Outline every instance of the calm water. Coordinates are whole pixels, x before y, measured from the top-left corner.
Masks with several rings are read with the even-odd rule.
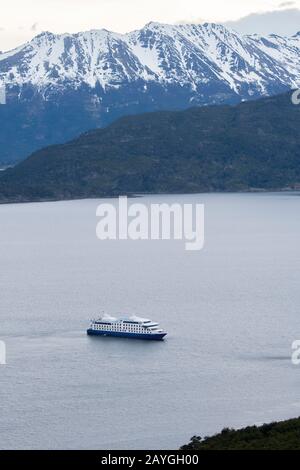
[[[205,435],[220,431],[224,426],[237,427],[300,415],[300,368],[291,364],[291,343],[300,337],[300,243],[300,196],[292,194],[262,194],[146,197],[146,202],[204,202],[206,206],[206,246],[202,252],[185,252],[183,242],[99,242],[95,236],[97,200],[56,203],[0,206],[0,307],[1,323],[0,338],[7,343],[7,366],[0,366],[0,447],[4,449],[19,448],[75,448],[84,449],[177,448],[188,441],[193,434]],[[113,314],[128,312],[157,320],[170,331],[165,343],[148,343],[126,340],[88,338],[85,333],[89,320],[103,309]]]

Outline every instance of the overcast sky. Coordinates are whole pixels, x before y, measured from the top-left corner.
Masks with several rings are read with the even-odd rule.
[[[221,22],[234,21],[254,13],[262,13],[268,11],[300,8],[300,0],[291,1],[277,0],[129,0],[1,0],[0,29],[0,50],[4,51],[20,45],[42,31],[51,31],[55,33],[76,32],[85,30],[105,28],[116,32],[127,32],[141,27],[151,21],[155,21],[167,23],[186,22]]]

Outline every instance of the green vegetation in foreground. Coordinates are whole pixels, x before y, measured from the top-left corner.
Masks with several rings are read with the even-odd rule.
[[[189,444],[180,448],[183,450],[268,450],[300,450],[300,418],[290,420],[277,423],[265,424],[259,427],[255,426],[245,428],[237,431],[229,429],[225,429],[219,434],[212,437],[206,437],[202,440],[199,436],[194,436]]]
[[[159,112],[123,118],[106,128],[89,132],[66,144],[49,147],[35,153],[15,167],[0,173],[0,202],[18,202],[106,197],[144,193],[187,193],[292,189],[300,189],[300,106],[292,105],[290,93],[240,104],[236,106],[214,106],[195,108],[178,112]]]

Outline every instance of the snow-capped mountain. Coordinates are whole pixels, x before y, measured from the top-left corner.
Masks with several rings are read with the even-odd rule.
[[[248,97],[254,94],[267,94],[274,87],[294,87],[300,85],[300,34],[290,38],[285,38],[274,35],[264,38],[256,35],[243,37],[223,26],[214,24],[194,25],[166,25],[155,23],[149,23],[142,30],[123,35],[103,30],[95,30],[82,33],[57,35],[47,32],[40,34],[30,42],[12,51],[0,55],[0,79],[10,86],[15,85],[22,86],[30,84],[46,92],[49,88],[67,86],[77,89],[84,84],[92,88],[99,84],[103,90],[118,88],[127,83],[133,83],[141,80],[146,83],[157,83],[163,85],[189,86],[192,91],[201,93],[201,88],[205,89],[208,84],[220,82],[233,92]]]
[[[0,54],[0,84],[5,84],[7,92],[7,105],[0,107],[0,119],[6,119],[11,106],[16,111],[14,125],[21,132],[20,137],[0,153],[0,161],[16,159],[41,146],[66,140],[92,127],[101,127],[123,115],[161,109],[175,109],[198,105],[232,103],[278,93],[300,86],[300,33],[292,37],[283,37],[272,35],[264,38],[257,35],[243,36],[220,25],[213,24],[193,25],[166,25],[151,22],[140,30],[124,35],[102,30],[96,30],[75,34],[56,35],[48,32],[38,35],[30,42],[11,51]],[[0,142],[8,144],[1,128],[0,133]]]

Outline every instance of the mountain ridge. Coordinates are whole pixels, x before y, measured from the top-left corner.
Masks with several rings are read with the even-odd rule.
[[[178,79],[178,75],[168,76],[162,62],[166,61],[166,55],[169,47],[178,54],[185,53],[180,57],[182,70],[190,73],[194,71],[192,63],[187,64],[191,51],[184,48],[192,47],[198,54],[195,58],[215,62],[214,73],[219,72],[220,76],[234,88],[231,75],[236,74],[235,80],[249,82],[249,77],[243,77],[232,62],[229,76],[222,68],[228,61],[225,53],[234,52],[238,57],[246,60],[248,67],[257,59],[265,60],[271,58],[281,65],[286,65],[286,54],[298,53],[300,46],[297,33],[290,37],[284,37],[274,34],[264,37],[256,34],[250,35],[242,35],[222,25],[214,23],[175,25],[150,22],[141,29],[126,34],[116,33],[104,29],[85,31],[73,34],[68,33],[60,34],[55,34],[48,31],[39,34],[30,41],[11,51],[0,54],[0,78],[7,86],[29,84],[36,85],[42,88],[51,84],[69,79],[74,87],[79,86],[83,83],[95,87],[98,80],[102,86],[115,86],[109,80],[109,75],[101,80],[103,73],[101,61],[107,52],[112,45],[120,45],[126,48],[139,62],[142,68],[139,78],[153,79],[158,78],[166,82]],[[22,63],[14,61],[15,69],[12,77],[10,68],[1,67],[1,63],[8,61],[17,54],[19,61],[21,51],[28,60],[22,70]],[[90,60],[90,68],[79,70],[80,59],[87,59],[78,53],[85,53]],[[51,69],[44,68],[45,63],[54,67],[59,66],[64,73],[59,77],[52,76]],[[295,86],[299,84],[299,77],[291,76],[288,85]],[[201,81],[202,76],[182,76],[188,84],[191,79]],[[261,68],[256,71],[256,80],[267,74]],[[288,68],[291,75],[294,66],[299,73],[299,64],[293,64]],[[166,41],[166,49],[162,51],[162,40]],[[273,49],[282,54],[275,57]],[[75,76],[81,72],[86,72],[87,75]],[[222,45],[228,49],[217,51]],[[123,79],[127,77],[123,66]],[[136,79],[135,74],[126,78]],[[119,59],[113,55],[107,59]],[[259,51],[260,57],[254,55]],[[250,53],[255,53],[252,58]],[[99,74],[96,73],[100,66]],[[187,66],[185,71],[183,65]],[[163,51],[164,55],[159,56]],[[196,72],[200,71],[195,67]]]
[[[94,30],[81,33],[57,35],[47,32],[38,35],[31,41],[11,51],[0,54],[0,83],[5,85],[7,93],[7,104],[0,107],[0,164],[8,164],[21,160],[33,151],[48,145],[65,142],[90,129],[104,127],[122,116],[162,110],[178,110],[196,106],[216,104],[235,104],[242,101],[278,94],[300,86],[300,37],[297,33],[291,37],[247,35],[243,36],[220,25],[207,23],[200,25],[168,25],[152,22],[143,28],[124,35],[104,30]]]

